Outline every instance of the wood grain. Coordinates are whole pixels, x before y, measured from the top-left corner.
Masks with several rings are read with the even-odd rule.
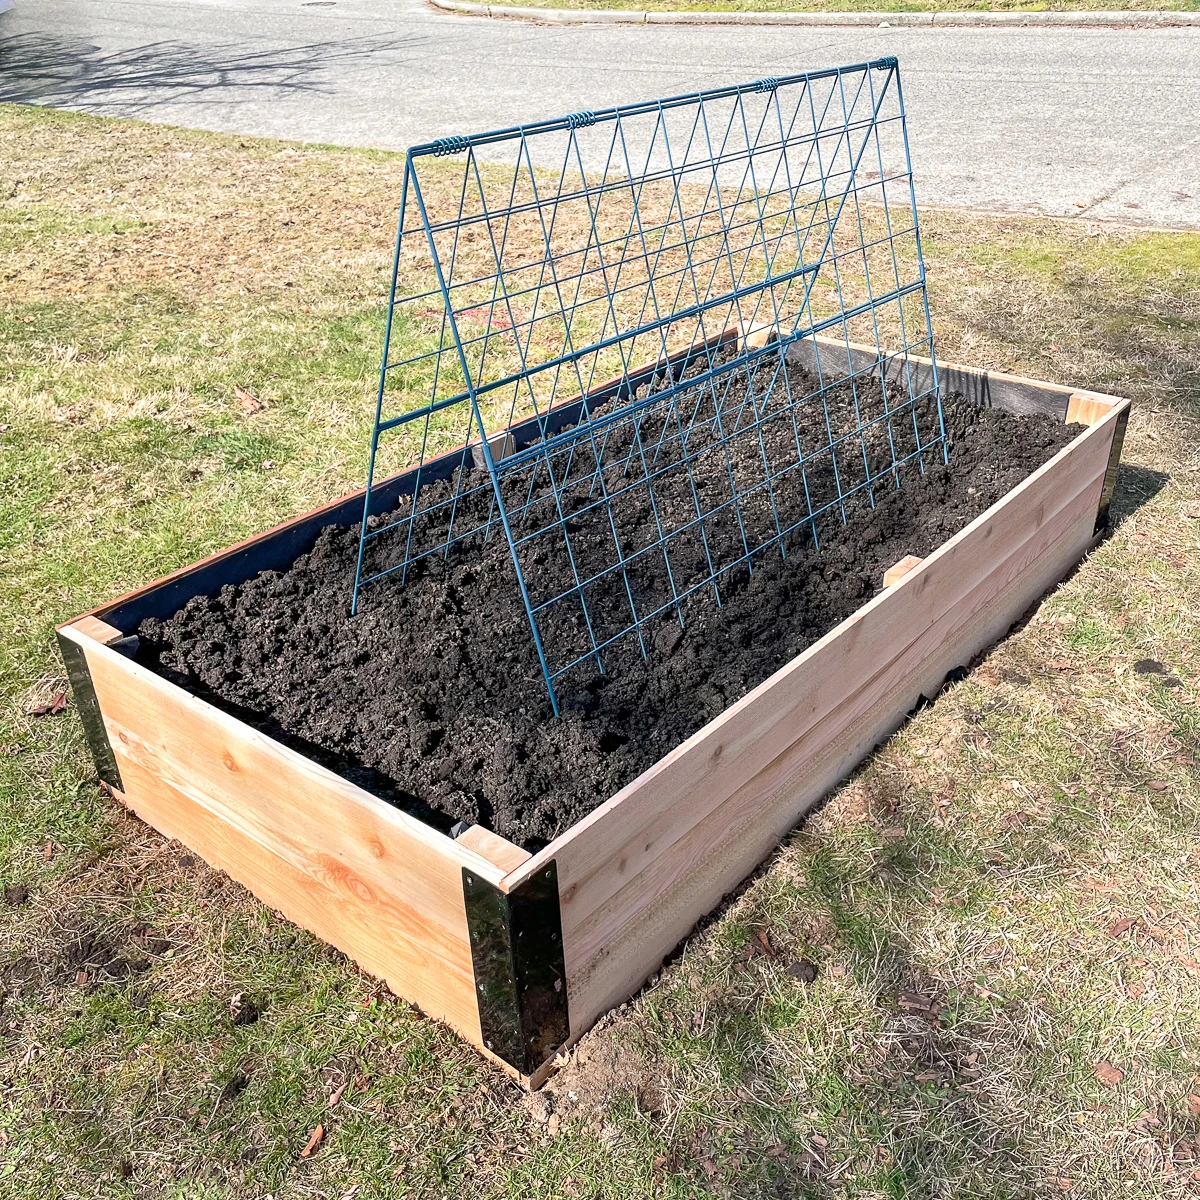
[[[921,564],[922,558],[911,554],[906,556],[885,571],[883,578],[883,587],[888,588],[899,582],[908,573]]]
[[[78,632],[104,645],[109,645],[114,642],[122,640],[125,635],[118,629],[92,615],[86,615],[71,623],[72,627]]]
[[[920,695],[933,695],[947,674],[996,639],[1089,547],[1115,430],[1127,400],[939,362],[939,378],[947,389],[1014,412],[1048,412],[1091,427],[1055,458],[925,560],[909,556],[885,575],[886,590],[535,856],[478,826],[453,841],[111,650],[122,630],[100,618],[107,612],[129,629],[145,605],[164,605],[231,572],[247,578],[264,558],[281,562],[328,518],[343,519],[354,496],[310,514],[72,623],[62,634],[83,648],[130,808],[168,836],[178,838],[279,911],[341,949],[403,996],[483,1049],[462,887],[464,867],[508,891],[553,858],[557,864],[573,1038],[636,989],[695,923],[747,875],[809,807],[900,724]],[[929,359],[880,355],[874,347],[811,338],[788,353],[820,361],[827,378],[841,371],[881,369],[889,379],[912,371],[918,391],[933,380]],[[548,1064],[521,1082],[536,1086],[551,1069]],[[709,342],[740,336],[733,328]],[[766,332],[748,329],[747,344]]]
[[[1069,396],[1066,417],[1067,423],[1077,423],[1089,426],[1093,425],[1106,416],[1113,406],[1113,402],[1111,398],[1094,394],[1074,392]]]
[[[479,1044],[481,1039],[462,889],[463,866],[496,883],[505,873],[493,863],[87,637],[73,635],[85,651],[108,734],[120,766],[128,807],[167,836],[178,839],[250,889],[257,897],[342,950],[401,995]]]
[[[1019,375],[967,366],[938,359],[937,376],[943,395],[961,397],[962,401],[982,407],[996,407],[1017,415],[1041,414],[1066,421],[1071,396],[1075,395],[1106,406],[1122,403],[1121,398],[1031,379]],[[828,382],[853,372],[875,373],[881,364],[887,381],[902,380],[918,395],[933,387],[933,364],[931,359],[915,354],[905,355],[877,348],[872,345],[818,337],[802,339],[789,348],[788,357],[809,369],[815,369],[819,360],[822,375]]]
[[[478,825],[470,825],[456,840],[458,845],[469,849],[492,863],[504,873],[514,871],[531,857],[530,853],[499,835]]]

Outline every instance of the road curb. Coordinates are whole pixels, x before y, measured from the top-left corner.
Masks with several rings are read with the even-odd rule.
[[[1200,27],[1200,11],[1084,11],[990,12],[719,12],[604,10],[549,8],[476,3],[472,0],[428,0],[435,7],[444,11],[500,19],[510,19],[557,24],[767,25],[819,26],[834,25],[893,27],[1016,26],[1164,28],[1177,27]]]

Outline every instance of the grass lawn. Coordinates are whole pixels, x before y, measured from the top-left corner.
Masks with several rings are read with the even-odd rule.
[[[635,11],[758,12],[802,11],[807,12],[982,12],[1093,11],[1102,10],[1125,11],[1200,11],[1200,0],[488,0],[493,4],[507,4],[530,7],[631,10]]]
[[[402,157],[287,145],[0,105],[0,879],[0,1193],[7,1197],[621,1197],[1186,1197],[1200,1190],[1200,235],[928,210],[923,216],[934,315],[942,356],[1135,396],[1114,534],[1019,632],[876,754],[645,990],[588,1037],[544,1093],[528,1099],[449,1034],[100,793],[74,713],[31,715],[65,686],[52,635],[54,623],[362,482]],[[318,1123],[325,1138],[307,1158],[301,1153]]]

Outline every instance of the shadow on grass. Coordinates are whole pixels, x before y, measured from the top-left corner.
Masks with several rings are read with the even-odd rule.
[[[1171,478],[1168,473],[1137,465],[1122,463],[1119,469],[1110,507],[1110,527],[1114,530],[1136,511],[1153,499],[1167,486]]]
[[[88,41],[40,33],[23,33],[0,39],[0,101],[51,106],[67,106],[100,103],[118,103],[123,114],[131,115],[167,100],[205,99],[212,93],[226,92],[223,99],[230,100],[229,89],[272,94],[328,94],[334,88],[326,73],[330,67],[374,61],[384,54],[418,48],[426,40],[418,36],[359,37],[256,51],[237,43],[198,45],[170,39],[107,53]]]

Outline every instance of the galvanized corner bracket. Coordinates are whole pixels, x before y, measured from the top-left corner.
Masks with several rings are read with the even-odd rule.
[[[84,652],[78,644],[59,631],[58,636],[59,649],[65,664],[75,703],[99,778],[112,789],[124,792],[123,783],[101,714],[100,708]]]
[[[464,899],[471,947],[479,1015],[484,1046],[524,1075],[530,1076],[568,1040],[570,1030],[556,863],[552,860],[508,894],[467,868],[463,868]]]
[[[1115,488],[1130,409],[1126,407],[1117,418],[1097,514],[1097,518],[1094,533],[1098,534],[1107,529],[1109,524],[1109,510]]]

